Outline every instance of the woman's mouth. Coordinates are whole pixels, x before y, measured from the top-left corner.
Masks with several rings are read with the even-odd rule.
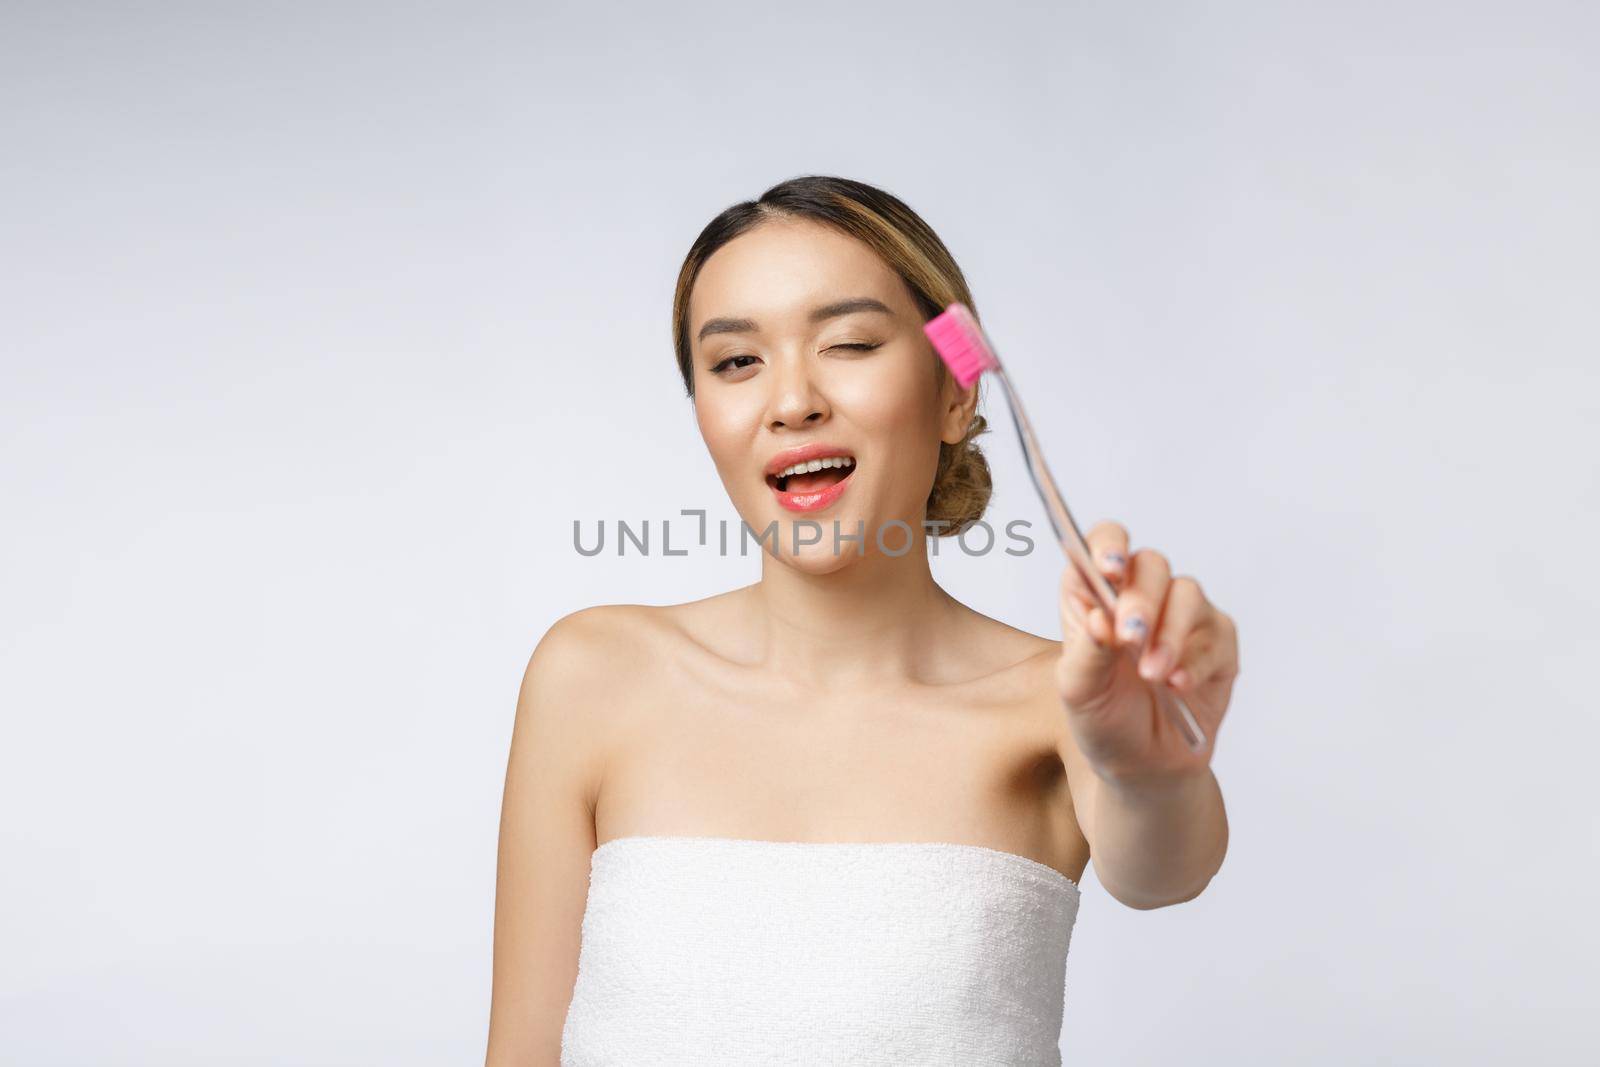
[[[774,493],[779,504],[789,510],[802,512],[819,510],[830,505],[842,495],[855,471],[855,457],[840,455],[798,463],[779,473],[765,476],[767,483]]]

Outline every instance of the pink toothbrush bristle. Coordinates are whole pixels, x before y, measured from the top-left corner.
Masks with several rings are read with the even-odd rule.
[[[998,368],[999,362],[986,340],[978,323],[968,308],[960,303],[952,303],[945,311],[924,325],[924,330],[937,352],[963,389],[970,387],[985,371]]]

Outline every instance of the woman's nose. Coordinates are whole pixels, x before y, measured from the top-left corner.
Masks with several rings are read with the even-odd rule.
[[[774,370],[767,376],[772,388],[765,422],[770,429],[793,428],[817,422],[825,418],[828,411],[827,404],[803,357],[775,360]]]

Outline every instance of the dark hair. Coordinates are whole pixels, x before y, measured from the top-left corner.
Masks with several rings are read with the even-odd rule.
[[[687,396],[694,398],[693,360],[687,318],[690,293],[705,263],[724,245],[767,220],[800,217],[822,223],[864,242],[903,280],[926,321],[943,312],[950,303],[961,302],[978,315],[963,272],[933,229],[903,201],[888,192],[862,182],[834,176],[811,175],[790,179],[768,189],[759,199],[735,204],[717,215],[694,241],[680,270],[674,296],[673,317],[674,345]],[[938,467],[927,503],[927,520],[948,523],[939,533],[954,536],[983,515],[993,490],[987,462],[974,439],[987,430],[986,419],[979,413],[960,444],[942,443]],[[942,381],[949,372],[930,346],[930,356]]]

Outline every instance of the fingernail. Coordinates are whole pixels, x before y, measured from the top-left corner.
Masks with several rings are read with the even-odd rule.
[[[1158,645],[1147,654],[1140,666],[1139,674],[1147,680],[1157,680],[1164,676],[1174,663],[1175,657],[1171,649],[1164,645]]]
[[[1103,566],[1107,569],[1120,571],[1126,566],[1126,559],[1122,554],[1113,552],[1107,552],[1102,557]]]
[[[1143,640],[1148,632],[1148,627],[1141,615],[1132,615],[1123,624],[1122,631],[1125,638],[1131,640]]]

